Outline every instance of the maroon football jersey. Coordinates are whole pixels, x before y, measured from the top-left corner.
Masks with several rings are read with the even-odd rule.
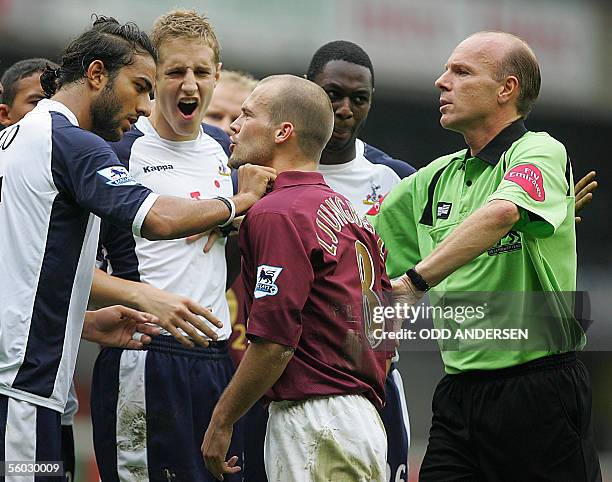
[[[326,185],[321,174],[317,172],[290,171],[281,173],[274,182],[274,189],[251,208],[241,226],[239,242],[242,255],[242,277],[246,295],[247,337],[255,336],[295,348],[294,355],[283,374],[266,395],[267,400],[300,400],[319,396],[363,394],[379,407],[384,403],[385,362],[389,355],[372,334],[376,326],[368,314],[392,289],[385,271],[385,261],[382,242],[368,222],[360,217],[347,199]]]

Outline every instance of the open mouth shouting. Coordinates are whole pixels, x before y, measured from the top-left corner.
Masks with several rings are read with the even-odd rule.
[[[196,110],[198,106],[198,99],[181,99],[178,103],[178,109],[181,114],[185,119],[189,120],[193,118]]]

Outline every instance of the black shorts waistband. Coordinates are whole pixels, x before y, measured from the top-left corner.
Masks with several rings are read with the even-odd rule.
[[[539,358],[519,365],[493,370],[474,370],[456,374],[448,374],[449,379],[460,381],[482,381],[509,378],[547,369],[569,365],[577,361],[577,356],[576,352],[569,352],[561,354],[552,355]]]
[[[146,350],[163,353],[209,359],[219,359],[229,357],[228,344],[228,340],[218,341],[210,341],[208,347],[203,347],[199,345],[190,348],[183,345],[172,336],[164,335],[153,336],[152,342],[143,348]]]

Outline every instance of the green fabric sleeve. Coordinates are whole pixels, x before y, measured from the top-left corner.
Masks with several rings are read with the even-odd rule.
[[[416,188],[419,178],[419,171],[397,184],[385,198],[377,215],[368,218],[384,242],[388,253],[386,265],[387,271],[390,278],[398,277],[419,262],[421,258],[419,250],[417,223],[415,209],[415,200]]]
[[[567,195],[573,196],[573,189],[566,180],[567,154],[563,145],[545,133],[528,133],[529,137],[515,144],[506,154],[507,165],[500,184],[487,200],[505,200],[515,203],[521,210],[521,218],[514,228],[519,231],[541,238],[549,237],[557,230],[567,216]]]

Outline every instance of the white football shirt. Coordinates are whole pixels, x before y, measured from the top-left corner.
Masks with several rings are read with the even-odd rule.
[[[381,163],[372,163],[365,155],[365,143],[357,138],[356,143],[356,157],[347,163],[335,165],[319,164],[319,170],[323,175],[326,182],[331,188],[347,197],[359,214],[363,216],[391,190],[393,186],[400,182],[400,178],[391,167]]]
[[[203,306],[212,308],[213,313],[224,323],[222,328],[211,327],[219,336],[218,340],[227,340],[231,333],[229,310],[225,294],[226,276],[225,239],[218,240],[210,251],[205,254],[203,248],[208,235],[190,244],[186,239],[151,241],[135,236],[129,230],[119,229],[103,223],[101,242],[109,273],[126,279],[145,282],[163,290],[189,297]],[[141,117],[130,132],[118,143],[111,145],[136,181],[161,194],[194,199],[207,199],[219,196],[232,197],[233,189],[227,155],[219,141],[210,135],[202,128],[197,139],[190,141],[171,141],[161,138],[147,118]]]

